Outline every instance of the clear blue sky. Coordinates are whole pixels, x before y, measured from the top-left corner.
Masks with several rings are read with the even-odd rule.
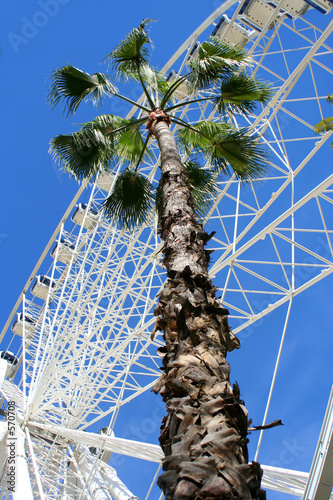
[[[216,1],[189,0],[162,2],[149,0],[116,2],[112,0],[53,0],[53,10],[46,6],[47,1],[19,1],[1,3],[0,12],[2,22],[1,49],[1,156],[2,167],[0,241],[1,269],[1,327],[5,322],[36,262],[78,188],[75,183],[59,171],[48,153],[49,139],[55,135],[72,131],[72,124],[88,119],[94,114],[93,110],[65,120],[60,110],[51,111],[45,100],[48,88],[47,78],[51,71],[68,63],[90,72],[103,70],[98,64],[126,33],[146,17],[159,19],[150,32],[156,48],[152,63],[160,68],[188,36],[220,3]],[[287,468],[309,470],[332,380],[331,357],[332,348],[332,314],[329,314],[332,279],[317,287],[317,295],[308,293],[305,302],[296,301],[289,328],[298,335],[288,337],[276,394],[269,420],[280,418],[285,422],[284,427],[272,430],[264,441],[261,462]],[[251,416],[260,424],[272,372],[272,364],[278,343],[278,339],[262,359],[261,378],[254,378],[242,369],[242,356],[251,357],[273,329],[282,327],[286,308],[276,312],[245,341],[243,351],[230,356],[233,376],[239,383]],[[158,428],[148,432],[147,413],[129,423],[130,438],[136,439],[134,427],[139,428],[144,441],[155,441]],[[120,462],[119,467],[121,476],[139,496],[143,494],[137,474],[128,474]],[[310,332],[304,344],[299,342],[303,331]],[[284,496],[268,492],[268,499],[277,499]],[[119,113],[111,102],[109,112]],[[322,16],[321,22],[328,22],[328,16]],[[156,402],[155,415],[160,411]],[[331,347],[323,350],[323,345]]]

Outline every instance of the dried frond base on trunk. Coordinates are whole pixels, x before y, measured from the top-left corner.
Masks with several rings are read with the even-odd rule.
[[[165,121],[156,121],[151,125],[161,150],[161,181],[162,201],[161,236],[164,241],[164,260],[168,278],[161,293],[155,312],[157,319],[153,334],[158,330],[162,330],[166,348],[159,349],[159,354],[163,359],[163,373],[153,389],[156,393],[160,393],[166,403],[167,415],[162,422],[160,443],[165,455],[163,462],[164,471],[157,482],[165,494],[166,500],[232,499],[247,500],[260,498],[260,480],[262,472],[258,463],[248,464],[247,440],[248,424],[247,411],[239,396],[238,384],[231,386],[229,377],[230,369],[226,359],[226,352],[239,347],[239,341],[231,332],[227,319],[228,312],[215,296],[216,290],[208,276],[208,269],[210,252],[204,248],[209,237],[200,224],[196,216],[186,171],[182,165],[175,141]]]
[[[158,480],[167,500],[175,499],[259,499],[261,470],[258,464],[247,464],[247,438],[248,422],[246,409],[239,397],[238,386],[232,387],[229,381],[230,368],[225,358],[226,352],[239,347],[238,341],[233,335],[228,326],[226,311],[214,296],[215,290],[210,281],[201,277],[189,276],[187,268],[184,278],[179,272],[174,278],[168,279],[162,292],[157,310],[161,315],[159,323],[163,328],[166,347],[163,358],[164,372],[153,389],[160,393],[167,405],[168,416],[163,419],[161,431],[160,443],[165,454],[163,465],[164,472]]]

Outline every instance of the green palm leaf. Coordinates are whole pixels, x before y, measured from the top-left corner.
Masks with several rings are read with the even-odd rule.
[[[60,100],[65,100],[65,107],[64,112],[67,108],[67,114],[74,114],[82,101],[86,98],[91,101],[96,105],[100,103],[105,94],[111,95],[117,92],[117,89],[105,74],[99,73],[91,75],[76,68],[70,65],[68,65],[56,71],[52,74],[52,82],[47,99],[50,104],[54,107],[59,104]]]
[[[193,189],[192,194],[194,201],[196,212],[203,217],[206,215],[212,204],[214,196],[217,194],[217,187],[213,172],[202,169],[201,165],[194,161],[190,160],[184,163],[184,166],[186,170],[190,184]]]
[[[132,228],[146,220],[148,215],[154,204],[153,185],[144,177],[136,172],[126,169],[119,176],[115,182],[112,193],[105,201],[102,206],[104,212],[107,217],[116,221],[121,227]]]
[[[165,81],[166,85],[164,90],[163,91],[163,95],[160,106],[164,109],[167,104],[173,104],[175,101],[175,97],[174,97],[177,91],[178,87],[180,87],[184,82],[187,87],[187,76],[179,77],[176,74],[176,79],[171,81],[172,82]],[[189,90],[189,96],[191,92],[189,88]]]
[[[106,135],[107,134],[117,133],[118,128],[128,127],[132,125],[132,121],[123,118],[112,114],[103,114],[105,115],[100,115],[90,122],[87,122],[85,125],[86,128],[90,128],[98,130],[102,132]]]
[[[165,77],[166,76],[160,76],[157,83],[158,87],[159,93],[161,100],[167,96],[162,105],[161,106],[163,109],[168,103],[172,105],[175,101],[175,99],[172,92],[168,95],[167,94],[167,92],[169,92],[172,85],[172,82],[168,82]]]
[[[142,67],[148,64],[149,52],[147,45],[151,45],[151,41],[146,28],[154,20],[144,19],[138,28],[133,29],[120,43],[114,50],[103,59],[109,61],[112,66],[117,69],[117,72],[126,78],[136,73],[137,75],[138,67]]]
[[[156,94],[159,98],[161,100],[165,94],[169,89],[171,87],[171,83],[167,82],[165,76],[147,64],[144,64],[140,69],[140,77],[137,71],[131,72],[127,71],[126,73],[127,77],[133,79],[139,83],[141,77],[141,79],[146,86],[146,88],[150,95],[152,99],[156,101]],[[158,102],[156,102],[154,107],[158,107]],[[174,99],[170,98],[170,102],[173,103]]]
[[[333,117],[329,117],[322,120],[322,121],[318,123],[314,126],[314,130],[316,134],[322,134],[329,131],[333,130]],[[332,102],[332,99],[331,101],[329,100],[330,96],[327,98],[328,102]],[[331,149],[333,149],[333,141],[331,144]]]
[[[315,135],[316,134],[322,134],[329,131],[333,130],[333,117],[329,117],[322,120],[314,126]],[[333,105],[333,94],[327,96],[327,102],[332,103]],[[331,149],[333,149],[333,141],[331,144]]]
[[[197,57],[192,59],[189,64],[191,72],[188,78],[192,92],[196,92],[200,89],[206,89],[214,83],[222,78],[226,78],[230,76],[241,67],[247,66],[249,61],[244,50],[238,46],[229,46],[223,43],[217,38],[214,37],[207,41],[199,44],[197,51]]]
[[[314,128],[315,133],[318,134],[324,133],[328,131],[333,130],[333,117],[329,117],[324,119],[315,125]]]
[[[63,167],[77,179],[81,179],[94,175],[113,160],[120,158],[134,164],[137,160],[152,154],[147,150],[143,151],[145,143],[140,131],[140,126],[144,120],[139,121],[134,118],[126,119],[110,114],[105,114],[97,117],[92,121],[85,124],[78,132],[67,135],[60,135],[51,140],[51,144],[50,151]]]
[[[143,80],[146,85],[148,90],[153,97],[156,97],[156,91],[160,99],[164,98],[163,97],[170,88],[172,84],[168,82],[163,74],[150,67],[151,66],[145,65],[140,72]],[[168,100],[172,103],[175,102],[171,95]],[[156,107],[158,104],[156,101]]]
[[[214,99],[214,103],[220,113],[223,114],[229,111],[230,113],[240,112],[245,114],[253,112],[258,102],[263,104],[267,103],[271,96],[272,92],[267,84],[256,80],[254,78],[247,76],[245,72],[242,72],[237,74],[237,73],[226,79],[223,79],[221,83],[221,94]]]
[[[248,127],[240,130],[236,130],[224,123],[217,123],[206,121],[202,121],[190,128],[185,127],[178,132],[180,143],[188,154],[192,149],[204,155],[218,173],[233,171],[242,180],[247,181],[260,176],[263,171],[267,166],[267,159],[265,155],[263,146],[258,142],[259,137],[255,135],[249,135]]]
[[[217,123],[204,120],[190,127],[185,125],[185,121],[183,128],[179,129],[177,134],[180,143],[187,155],[191,155],[192,149],[198,152],[202,152],[210,148],[214,138],[225,131],[230,129],[230,126],[224,123]]]
[[[147,64],[144,64],[140,69],[140,74],[143,81],[150,90],[156,88],[156,85],[158,76],[158,72],[153,69],[152,67]],[[138,73],[136,69],[132,72],[127,71],[127,76],[137,81],[140,81]]]
[[[230,173],[229,165],[238,178],[244,181],[251,181],[252,179],[259,178],[267,168],[267,160],[264,148],[259,142],[259,136],[255,135],[250,136],[247,128],[237,131],[231,131],[224,136],[221,136],[214,144],[209,158],[212,165],[216,168],[218,172],[225,172]]]
[[[144,147],[145,141],[140,131],[140,123],[139,126],[136,122],[136,119],[129,120],[129,127],[123,131],[117,134],[115,138],[116,142],[115,148],[119,157],[128,161],[131,163],[136,163],[140,158],[145,157],[152,156],[147,148],[143,157],[142,152]]]
[[[77,132],[72,134],[64,135],[59,135],[52,139],[50,147],[50,151],[54,159],[58,160],[59,164],[78,180],[89,178],[102,170],[111,162],[115,155],[112,138],[105,135],[99,130],[87,125]]]

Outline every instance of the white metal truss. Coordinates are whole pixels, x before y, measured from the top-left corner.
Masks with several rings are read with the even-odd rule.
[[[94,212],[110,190],[121,165],[110,175],[100,175],[96,182],[82,187],[64,216],[27,283],[1,335],[2,351],[13,351],[18,359],[16,375],[4,381],[1,389],[4,401],[16,401],[19,422],[26,433],[26,449],[34,499],[136,498],[120,483],[118,494],[105,478],[114,474],[103,459],[106,451],[157,462],[162,456],[157,445],[115,437],[111,433],[123,408],[152,387],[160,373],[157,348],[162,345],[161,336],[151,340],[157,294],[166,278],[161,263],[161,243],[158,236],[155,215],[147,223],[130,232],[121,230]],[[311,10],[306,11],[306,4],[299,0],[270,2],[267,16],[260,19],[253,14],[266,3],[260,0],[239,3],[230,0],[220,6],[184,43],[162,70],[167,74],[174,68],[179,74],[195,49],[195,41],[203,39],[215,29],[217,35],[229,41],[240,36],[253,58],[252,74],[273,84],[275,93],[269,104],[247,119],[240,115],[232,118],[235,126],[248,126],[259,134],[270,155],[270,171],[244,187],[235,177],[219,179],[217,196],[207,217],[207,229],[216,232],[209,244],[215,258],[210,273],[221,290],[223,304],[229,309],[234,332],[238,334],[285,303],[291,305],[294,298],[333,272],[333,180],[328,153],[332,133],[315,137],[311,119],[313,108],[322,119],[326,112],[326,96],[332,92],[333,52],[331,47],[333,26],[330,15],[324,30],[312,24]],[[312,488],[320,475],[318,469],[305,473],[264,465],[264,488],[301,496]],[[212,106],[199,103],[181,108],[181,118],[191,121],[206,118],[217,120]],[[143,173],[156,185],[158,178],[158,153],[156,145],[151,143],[153,160],[144,164]],[[86,203],[78,218],[72,220],[70,216],[75,203]],[[48,278],[39,282],[40,296],[33,293],[33,281],[36,274]],[[329,12],[331,3],[321,0],[317,6]],[[16,319],[15,334],[10,329],[17,309],[22,315]],[[94,433],[96,426],[108,428],[106,435]],[[2,498],[6,498],[4,472],[1,484]],[[332,465],[324,460],[320,463],[324,471]],[[304,498],[320,500],[308,492]],[[330,409],[327,419],[333,417]],[[279,352],[275,373],[279,365]]]

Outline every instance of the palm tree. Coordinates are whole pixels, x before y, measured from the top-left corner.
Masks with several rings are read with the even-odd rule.
[[[166,401],[167,416],[162,421],[160,443],[165,455],[162,474],[157,482],[168,499],[251,499],[264,498],[260,487],[261,469],[258,463],[248,464],[247,440],[248,418],[237,384],[231,385],[229,379],[230,368],[226,360],[226,352],[239,347],[239,342],[229,329],[226,310],[215,296],[216,289],[209,278],[208,271],[210,252],[205,246],[210,237],[204,230],[196,211],[209,208],[218,177],[230,171],[245,182],[258,177],[266,166],[266,159],[257,137],[247,129],[234,129],[225,118],[236,112],[246,114],[253,110],[256,102],[265,103],[271,95],[267,85],[247,75],[246,70],[250,63],[242,47],[227,47],[216,37],[200,44],[188,65],[188,72],[171,82],[149,65],[149,50],[151,43],[148,32],[149,20],[144,20],[138,28],[132,30],[105,59],[116,75],[141,85],[146,99],[136,102],[119,93],[112,77],[99,73],[91,75],[69,65],[53,72],[49,101],[55,106],[62,100],[68,113],[74,113],[84,99],[99,105],[105,96],[124,100],[138,108],[138,116],[127,119],[109,114],[100,115],[72,134],[56,136],[51,142],[51,152],[64,168],[77,179],[93,178],[121,158],[124,168],[115,181],[113,189],[102,206],[105,214],[121,226],[129,229],[145,221],[157,203],[167,279],[161,292],[155,312],[157,318],[152,337],[159,330],[163,332],[165,347],[158,349],[165,369],[153,389]],[[203,120],[191,125],[176,116],[176,111],[193,102],[210,102],[220,115],[220,121]],[[157,190],[138,170],[149,154],[149,145],[156,139],[160,152],[160,180]],[[178,102],[173,99],[181,85],[187,89],[187,99]],[[210,167],[201,168],[204,159]],[[182,162],[180,151],[187,160]]]
[[[329,118],[325,118],[318,123],[314,126],[314,130],[316,134],[319,134],[327,132],[331,130],[333,130],[333,117],[327,117]],[[333,104],[333,94],[332,94],[327,97],[327,101],[332,104]],[[333,149],[333,141],[331,144],[331,149]]]

